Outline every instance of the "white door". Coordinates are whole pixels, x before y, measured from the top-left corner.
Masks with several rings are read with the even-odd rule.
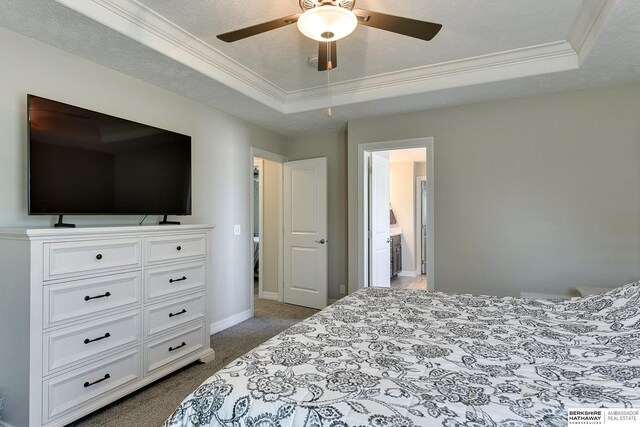
[[[370,286],[390,287],[391,264],[390,253],[390,173],[389,160],[380,154],[372,153],[370,160],[371,169],[370,180],[370,252]]]
[[[284,163],[284,302],[319,309],[325,308],[327,302],[328,271],[327,256],[328,247],[327,234],[327,158],[319,158]]]

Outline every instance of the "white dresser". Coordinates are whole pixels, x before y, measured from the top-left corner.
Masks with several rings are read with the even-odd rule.
[[[200,225],[169,225],[64,229],[0,229],[0,394],[5,396],[3,421],[15,426],[63,426],[195,360],[210,361],[214,357],[209,342],[209,236],[212,226]]]

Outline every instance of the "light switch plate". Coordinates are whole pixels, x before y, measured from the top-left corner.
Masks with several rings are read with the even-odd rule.
[[[234,235],[237,236],[241,235],[241,226],[239,225],[234,225]]]
[[[343,284],[342,284],[338,287],[341,289],[338,291],[342,294],[345,294],[346,292],[346,286]]]

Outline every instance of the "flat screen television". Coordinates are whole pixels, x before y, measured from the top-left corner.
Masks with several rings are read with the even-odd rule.
[[[191,137],[28,94],[28,209],[30,215],[191,215]]]

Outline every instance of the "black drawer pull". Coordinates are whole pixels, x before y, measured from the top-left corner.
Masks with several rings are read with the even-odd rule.
[[[176,316],[183,314],[187,312],[186,309],[183,309],[183,310],[177,313],[170,313],[169,316],[170,318]]]
[[[93,339],[86,339],[84,340],[84,344],[88,344],[92,342],[98,341],[103,339],[108,338],[111,336],[110,333],[107,332],[104,336]]]
[[[103,254],[97,254],[96,257],[97,260],[101,260],[103,256],[101,255]]]
[[[183,248],[181,246],[177,246],[176,250],[179,251]]]
[[[90,301],[88,300],[103,298],[112,296],[110,292],[106,292],[105,294],[91,297],[92,296],[85,296],[84,299],[86,301]]]
[[[183,278],[175,279],[171,279],[170,278],[169,283],[171,283],[187,280],[187,277],[185,276],[181,277]]]
[[[100,379],[90,383],[91,382],[86,382],[84,383],[84,387],[86,388],[99,383],[108,379],[110,379],[110,374],[107,373],[104,377]]]
[[[182,344],[176,347],[169,347],[169,352],[171,352],[187,345],[186,344],[185,342],[182,342]]]

